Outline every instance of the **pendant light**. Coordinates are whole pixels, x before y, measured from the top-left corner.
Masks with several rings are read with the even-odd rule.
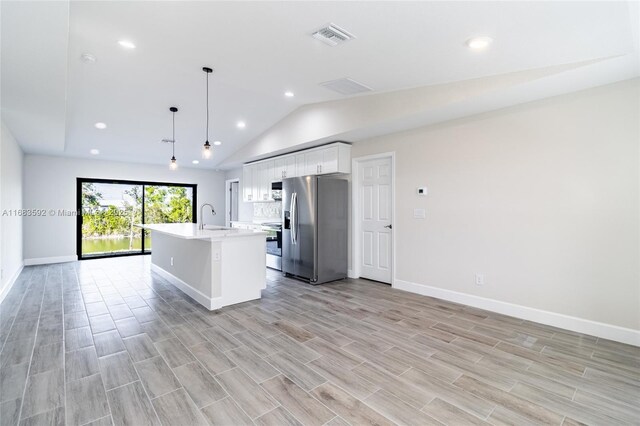
[[[208,139],[209,139],[209,76],[213,71],[213,69],[208,67],[203,67],[202,69],[206,74],[206,140],[203,146],[202,155],[203,159],[210,159],[212,155],[212,151],[211,146]]]
[[[178,166],[177,161],[175,157],[175,114],[178,110],[178,108],[176,107],[170,107],[170,111],[172,112],[172,138],[171,142],[172,144],[172,157],[170,163],[170,169],[172,170],[176,170]]]

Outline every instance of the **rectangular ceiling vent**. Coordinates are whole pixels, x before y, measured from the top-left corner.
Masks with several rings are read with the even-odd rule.
[[[352,39],[356,37],[345,30],[339,27],[334,24],[329,24],[329,25],[320,29],[312,34],[313,37],[331,46],[335,46],[346,41],[347,41]]]
[[[348,78],[339,79],[320,83],[320,87],[321,86],[339,93],[345,95],[353,95],[372,91],[373,89],[360,83]]]

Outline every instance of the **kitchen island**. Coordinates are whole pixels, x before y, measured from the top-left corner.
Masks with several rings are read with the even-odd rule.
[[[209,310],[213,310],[230,305],[260,298],[262,289],[266,288],[265,232],[260,232],[215,226],[206,226],[204,230],[199,230],[197,224],[154,224],[136,225],[151,232],[152,244],[151,269],[204,306]]]

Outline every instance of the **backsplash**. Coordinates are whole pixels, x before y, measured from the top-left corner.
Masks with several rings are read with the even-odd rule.
[[[272,219],[281,219],[282,202],[270,202],[268,203],[253,203],[253,217],[255,220]]]

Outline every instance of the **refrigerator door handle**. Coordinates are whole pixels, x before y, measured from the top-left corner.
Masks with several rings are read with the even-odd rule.
[[[293,192],[291,196],[291,203],[290,207],[291,215],[291,243],[296,245],[297,241],[297,219],[298,221],[297,212],[297,193]]]

